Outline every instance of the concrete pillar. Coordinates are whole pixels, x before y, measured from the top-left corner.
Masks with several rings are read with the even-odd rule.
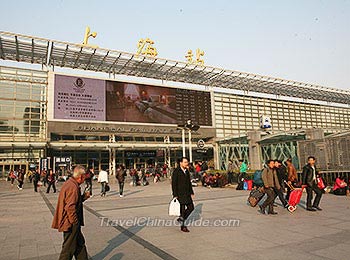
[[[247,132],[248,145],[249,149],[249,157],[250,169],[255,170],[261,169],[262,168],[261,155],[261,148],[258,142],[261,138],[261,131],[251,131]]]
[[[322,129],[306,129],[305,132],[307,141],[308,140],[312,140],[323,139],[324,137],[324,130]]]
[[[220,167],[219,152],[219,145],[216,141],[215,144],[213,146],[214,163],[215,170],[216,169],[220,169],[221,165]]]

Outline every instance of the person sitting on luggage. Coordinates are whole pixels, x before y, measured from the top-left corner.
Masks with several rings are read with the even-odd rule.
[[[212,188],[210,187],[214,187],[215,183],[214,175],[212,172],[206,179],[206,183],[207,187]]]
[[[201,178],[202,186],[205,187],[207,186],[209,176],[208,175],[206,172],[204,172]]]
[[[220,188],[224,186],[224,181],[221,174],[217,172],[215,175],[216,185],[217,183],[216,187],[220,187]]]
[[[349,196],[349,187],[347,183],[345,181],[345,177],[343,176],[337,178],[334,184],[333,191],[334,195],[338,195],[345,196],[343,195]]]
[[[288,179],[288,184],[293,186],[294,187],[299,187],[300,185],[298,182],[298,177],[296,169],[293,164],[291,159],[290,158],[286,160],[287,169]],[[291,190],[291,189],[287,184],[287,191],[286,200],[288,201],[290,196]]]
[[[267,164],[268,167],[263,170],[262,177],[262,181],[263,179],[265,193],[267,194],[267,198],[262,205],[259,205],[260,209],[260,213],[265,214],[267,213],[265,211],[268,206],[268,214],[272,214],[274,215],[278,213],[274,211],[273,206],[275,198],[275,194],[274,189],[275,187],[277,190],[281,189],[276,172],[275,168],[275,164],[274,160],[269,160],[268,159]]]

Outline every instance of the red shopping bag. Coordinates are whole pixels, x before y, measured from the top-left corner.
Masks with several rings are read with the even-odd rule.
[[[323,180],[320,176],[318,179],[317,177],[317,184],[319,189],[323,190],[325,187],[325,185]]]

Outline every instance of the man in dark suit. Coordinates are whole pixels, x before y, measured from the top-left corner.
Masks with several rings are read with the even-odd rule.
[[[307,208],[305,208],[309,211],[314,211],[319,210],[319,211],[323,210],[319,207],[319,205],[322,195],[322,191],[318,188],[317,183],[316,177],[317,175],[317,171],[315,165],[316,160],[314,156],[309,156],[308,159],[308,164],[303,167],[302,177],[302,181],[303,185],[306,185],[307,197],[307,204],[306,202]],[[312,205],[313,193],[314,191],[316,195]]]
[[[188,168],[189,163],[188,158],[182,157],[179,162],[179,167],[175,169],[172,175],[172,187],[173,197],[178,199],[180,206],[180,216],[178,220],[181,224],[181,231],[185,232],[189,232],[188,228],[185,226],[185,222],[188,217],[194,209],[193,198],[194,194],[191,183],[190,178],[190,174]]]

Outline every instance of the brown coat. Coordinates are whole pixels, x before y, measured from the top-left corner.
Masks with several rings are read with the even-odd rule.
[[[116,171],[116,177],[119,183],[121,183],[125,181],[125,177],[127,176],[126,171],[126,170],[122,168]]]
[[[298,179],[298,177],[296,169],[294,166],[295,165],[290,164],[292,165],[290,165],[287,167],[288,175],[288,181],[297,181]]]
[[[83,203],[83,198],[81,194],[80,187],[78,183],[75,179],[71,177],[64,183],[61,189],[59,194],[58,201],[52,224],[52,228],[56,229],[60,232],[65,231],[69,231],[69,230],[73,224],[79,224],[82,226],[84,225],[83,216],[83,208],[82,201]]]
[[[265,187],[275,188],[280,189],[280,186],[279,181],[277,176],[276,171],[275,169],[272,169],[268,167],[264,169],[262,173],[262,179]]]

